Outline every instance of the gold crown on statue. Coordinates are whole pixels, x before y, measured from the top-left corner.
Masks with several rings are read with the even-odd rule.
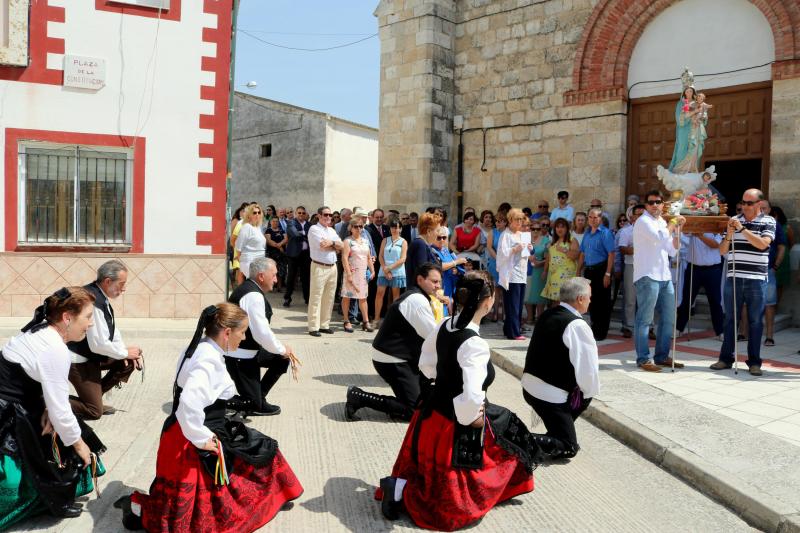
[[[681,76],[681,79],[684,92],[688,87],[694,88],[694,74],[690,71],[688,65],[684,70]]]

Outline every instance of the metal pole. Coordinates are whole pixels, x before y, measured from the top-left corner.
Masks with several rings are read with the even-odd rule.
[[[673,327],[672,348],[671,365],[671,372],[673,372],[674,374],[675,366],[677,327],[678,292],[677,287],[674,291],[675,304],[674,306]],[[681,268],[680,254],[681,244],[681,227],[677,226],[678,231],[677,235],[678,241],[678,245],[676,257],[677,258],[676,275],[676,286],[680,288]]]
[[[731,238],[730,244],[731,248],[730,260],[732,275],[732,300],[734,328],[733,338],[734,348],[734,371],[738,376],[738,319],[737,315],[738,307],[736,296],[736,282],[735,259],[735,249],[734,238]]]
[[[226,299],[230,291],[230,264],[227,258],[227,247],[230,240],[230,236],[231,229],[229,223],[231,216],[231,209],[230,199],[232,172],[232,148],[234,99],[235,93],[235,58],[238,16],[239,0],[233,0],[232,7],[231,47],[230,54],[229,85],[228,120],[227,143],[225,201],[225,222],[226,228],[225,233],[226,267],[225,294]]]
[[[692,239],[697,239],[696,235],[690,238],[690,272],[688,312],[687,331],[687,342],[691,342],[691,328],[692,312],[695,299],[693,296],[693,274],[694,264],[693,260],[694,256],[694,249],[697,242]]]

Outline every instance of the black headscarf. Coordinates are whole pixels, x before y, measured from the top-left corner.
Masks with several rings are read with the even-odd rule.
[[[36,308],[32,320],[24,326],[21,330],[24,333],[29,331],[34,333],[48,326],[47,317],[48,310],[47,301],[50,297],[48,297],[42,304]],[[71,296],[70,292],[66,287],[62,287],[51,296],[55,296],[58,302],[65,300]]]
[[[458,282],[456,290],[457,295],[461,289],[466,289],[468,294],[455,324],[455,329],[464,329],[473,318],[476,311],[481,300],[480,296],[486,282],[481,278],[466,279],[462,277]]]

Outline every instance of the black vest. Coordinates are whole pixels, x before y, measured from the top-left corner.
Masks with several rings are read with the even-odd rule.
[[[104,294],[97,284],[97,281],[83,287],[89,292],[95,296],[94,306],[102,312],[106,322],[109,332],[109,341],[113,340],[115,332],[115,323],[113,310]],[[69,350],[86,358],[91,361],[102,361],[106,359],[106,356],[93,353],[89,347],[88,340],[85,338],[80,341],[67,343]]]
[[[526,357],[524,372],[537,377],[547,383],[569,393],[577,386],[574,367],[570,361],[569,350],[562,340],[563,334],[567,326],[573,321],[582,319],[564,307],[559,305],[544,312],[542,316],[537,321]]]
[[[18,363],[13,363],[4,359],[0,351],[0,400],[21,405],[32,415],[39,416],[45,408],[41,383],[30,377]],[[7,428],[0,427],[0,434]]]
[[[391,304],[381,325],[372,343],[373,348],[383,353],[411,363],[413,367],[418,367],[421,350],[424,340],[402,314],[399,307],[405,299],[414,294],[422,294],[426,299],[428,298],[418,287],[407,291]]]
[[[464,342],[471,338],[479,335],[476,331],[466,328],[460,330],[448,331],[448,325],[451,324],[452,318],[447,318],[438,331],[436,342],[437,360],[437,375],[431,397],[432,407],[451,420],[455,420],[455,415],[453,403],[453,399],[463,393],[464,386],[462,369],[457,359],[458,350]],[[495,370],[490,360],[487,364],[487,376],[482,386],[482,390],[486,391],[495,378]]]
[[[235,289],[229,298],[228,302],[238,305],[242,298],[247,294],[255,292],[259,293],[263,297],[265,306],[265,315],[268,322],[271,322],[271,318],[273,314],[271,306],[265,295],[259,286],[252,279],[248,279]],[[245,338],[240,344],[238,348],[252,350],[261,350],[263,349],[253,337],[249,326],[245,334]]]

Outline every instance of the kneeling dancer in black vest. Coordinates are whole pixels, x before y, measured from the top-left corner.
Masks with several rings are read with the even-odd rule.
[[[411,419],[420,394],[420,374],[418,366],[422,345],[425,339],[437,327],[431,306],[430,296],[440,289],[442,277],[440,267],[432,263],[422,263],[415,272],[416,285],[391,304],[373,342],[373,365],[380,376],[390,385],[395,396],[386,396],[367,392],[354,386],[350,386],[347,391],[346,418],[352,420],[356,412],[364,406],[389,414],[393,418],[406,421]]]
[[[203,310],[192,340],[179,359],[173,389],[172,411],[164,423],[159,443],[155,477],[147,494],[138,491],[118,499],[115,505],[123,509],[123,524],[126,529],[144,529],[151,533],[240,532],[255,531],[271,520],[286,503],[300,496],[304,489],[280,451],[275,440],[226,416],[226,402],[235,394],[235,386],[223,364],[223,354],[237,347],[244,337],[248,321],[246,313],[231,303],[221,303]]]
[[[137,346],[126,346],[123,342],[119,329],[115,325],[114,312],[109,300],[117,298],[126,291],[128,269],[120,260],[109,260],[98,268],[96,281],[83,287],[94,296],[93,327],[89,329],[84,339],[78,342],[71,342],[67,345],[73,354],[73,363],[70,369],[69,378],[77,393],[77,397],[71,397],[70,402],[74,413],[81,418],[95,421],[105,414],[113,414],[116,410],[111,406],[103,403],[103,395],[114,387],[126,382],[135,369],[142,370],[143,366],[142,350]]]
[[[390,477],[381,479],[376,497],[382,500],[381,510],[386,518],[395,519],[403,508],[417,526],[430,529],[450,531],[467,526],[481,518],[498,503],[534,490],[532,470],[539,461],[540,452],[523,422],[509,410],[488,402],[486,392],[495,377],[488,343],[479,336],[479,323],[494,306],[494,284],[486,271],[471,271],[461,279],[455,297],[462,310],[457,316],[445,318],[423,344],[419,364],[421,373],[435,382],[427,388],[411,421]]]
[[[599,371],[597,346],[591,328],[581,316],[587,312],[591,297],[590,282],[584,278],[576,277],[564,283],[560,290],[560,305],[547,310],[537,321],[528,350],[522,380],[523,396],[542,420],[547,430],[546,435],[534,435],[540,446],[551,458],[573,458],[580,448],[577,441],[574,422],[588,406],[591,400],[599,391]]]
[[[236,386],[239,396],[228,402],[228,408],[246,415],[278,415],[281,411],[280,407],[267,402],[266,396],[290,366],[296,371],[297,360],[291,347],[282,343],[275,335],[270,326],[270,322],[273,314],[271,306],[266,297],[276,282],[277,267],[275,261],[269,258],[261,257],[250,263],[249,278],[232,292],[229,301],[244,309],[248,316],[249,324],[245,338],[236,350],[225,354],[225,361],[228,371]],[[259,376],[261,367],[267,369],[263,377]]]

